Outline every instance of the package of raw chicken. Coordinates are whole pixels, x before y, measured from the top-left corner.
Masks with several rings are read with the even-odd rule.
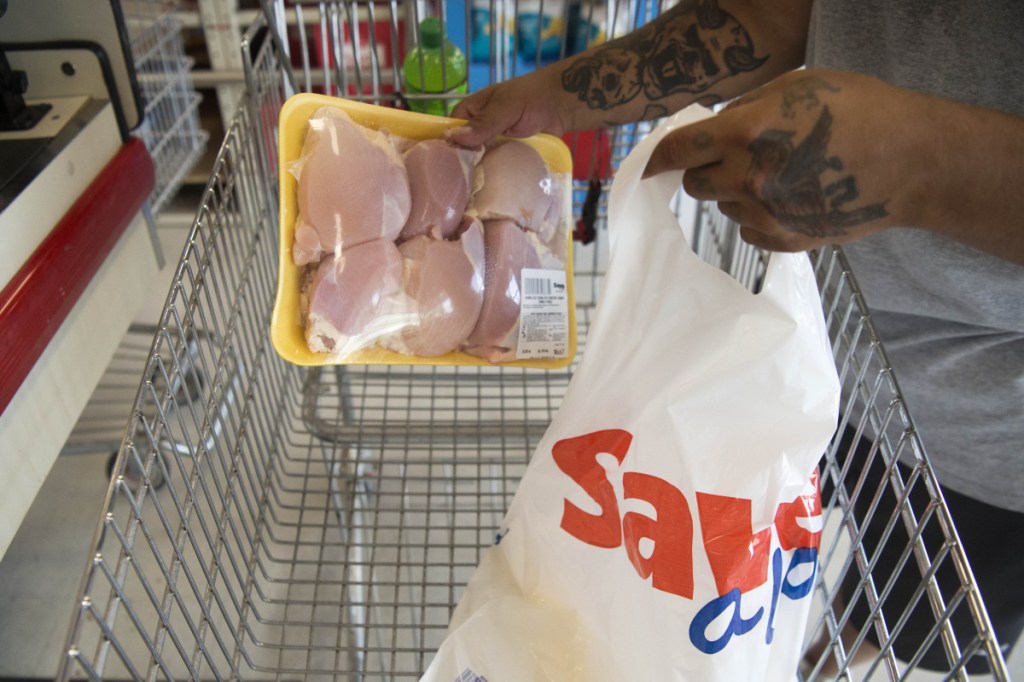
[[[309,93],[291,97],[282,108],[279,131],[280,239],[278,290],[271,325],[273,345],[282,358],[299,365],[362,364],[509,365],[554,369],[569,365],[576,351],[571,238],[571,153],[560,139],[548,135],[499,140],[481,149],[465,149],[449,142],[450,131],[465,122]]]

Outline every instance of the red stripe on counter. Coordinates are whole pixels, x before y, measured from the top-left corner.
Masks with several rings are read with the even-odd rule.
[[[27,376],[119,239],[138,214],[154,187],[155,175],[153,163],[142,141],[134,138],[123,146],[97,176],[3,290],[0,294],[0,414],[5,410]],[[136,286],[130,282],[125,282],[123,286]]]

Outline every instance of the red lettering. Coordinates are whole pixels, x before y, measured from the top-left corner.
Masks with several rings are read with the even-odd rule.
[[[607,478],[605,470],[597,460],[598,455],[603,453],[612,454],[621,465],[633,437],[625,430],[610,429],[558,441],[553,447],[552,454],[558,468],[575,481],[600,507],[601,513],[591,515],[565,498],[561,524],[561,528],[585,543],[604,548],[614,548],[621,545],[621,531],[618,506],[614,490]]]
[[[650,578],[653,588],[689,599],[694,599],[693,552],[693,520],[689,504],[682,491],[659,477],[637,472],[625,472],[622,481],[624,498],[642,500],[654,507],[653,517],[633,510],[621,516],[616,492],[598,457],[608,453],[621,465],[631,445],[633,436],[625,430],[609,429],[558,441],[551,450],[557,467],[577,484],[597,506],[598,513],[587,512],[565,497],[560,527],[572,536],[589,545],[604,548],[625,547],[628,558],[642,580]],[[766,583],[773,530],[769,527],[754,533],[751,522],[752,501],[748,499],[696,492],[696,500],[704,548],[722,604],[727,595],[739,605],[739,596]],[[813,491],[778,506],[773,522],[779,541],[771,621],[779,591],[794,600],[809,593],[810,579],[796,586],[788,584],[789,572],[781,576],[781,551],[797,550],[790,567],[814,562],[822,533],[806,520],[821,518],[821,505],[817,471],[812,475]],[[749,621],[742,620],[743,632],[760,618],[760,612]],[[652,549],[645,557],[640,548],[645,539]]]
[[[657,589],[689,599],[693,599],[693,579],[692,550],[693,528],[690,510],[684,495],[676,488],[660,478],[640,473],[626,473],[623,479],[624,497],[646,500],[656,508],[657,520],[636,512],[626,513],[622,520],[622,528],[625,538],[625,546],[628,557],[642,578],[652,577],[652,586]],[[648,559],[641,554],[639,543],[644,537],[653,541],[653,551]]]
[[[704,546],[720,596],[737,587],[743,593],[762,585],[766,581],[771,539],[771,527],[754,533],[751,526],[751,500],[697,492],[696,495]]]
[[[813,493],[799,496],[791,502],[780,504],[776,513],[774,523],[776,527],[780,545],[783,550],[788,551],[795,548],[819,548],[821,536],[821,530],[812,531],[798,524],[797,519],[801,518],[808,519],[815,517],[820,517],[822,513],[818,470],[814,470],[810,481],[814,487]]]

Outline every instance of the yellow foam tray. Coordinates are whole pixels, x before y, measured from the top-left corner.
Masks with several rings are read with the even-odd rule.
[[[406,355],[378,348],[365,349],[342,357],[311,351],[306,344],[301,320],[300,299],[300,282],[302,269],[293,262],[292,248],[297,210],[297,181],[287,167],[300,156],[310,117],[323,105],[343,109],[356,123],[375,129],[385,129],[398,136],[414,140],[439,138],[448,130],[466,123],[461,120],[405,111],[311,93],[302,93],[289,98],[280,112],[278,148],[280,198],[279,204],[280,234],[278,286],[271,322],[271,340],[276,351],[285,361],[304,366],[317,366],[347,364],[466,365],[488,366],[491,362],[460,352],[429,358]],[[577,341],[571,240],[572,230],[566,225],[568,245],[566,266],[569,325],[568,355],[563,358],[520,360],[500,364],[506,366],[558,369],[569,365],[577,352]],[[540,134],[521,140],[536,149],[554,174],[572,174],[572,159],[570,151],[561,139],[551,135]],[[571,191],[566,191],[563,220],[571,221]]]

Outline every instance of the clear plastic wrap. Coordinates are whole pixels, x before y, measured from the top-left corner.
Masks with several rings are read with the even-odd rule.
[[[466,352],[495,363],[515,359],[522,301],[522,272],[524,268],[539,269],[541,264],[535,244],[517,224],[510,220],[496,220],[487,222],[484,244],[486,259],[483,302],[480,314],[465,346]]]
[[[338,106],[319,106],[307,114],[298,155],[281,154],[285,170],[293,182],[282,182],[282,211],[293,210],[292,229],[282,234],[282,267],[298,273],[296,313],[306,349],[313,356],[297,355],[306,365],[363,362],[461,364],[568,362],[575,350],[569,243],[571,165],[554,170],[548,158],[528,141],[502,140],[484,149],[470,150],[449,143],[446,133],[456,121],[391,110],[384,124],[350,113],[353,102]],[[447,122],[443,127],[407,125],[395,115]],[[531,299],[525,285],[532,283],[534,295]]]
[[[438,239],[426,234],[416,235],[398,246],[405,267],[401,293],[395,297],[392,310],[416,321],[382,340],[382,345],[399,353],[424,357],[438,357],[458,350],[474,327],[479,316],[484,296],[484,237],[482,224],[477,219],[466,219],[461,231],[452,239]]]
[[[409,180],[397,140],[385,131],[377,131],[357,124],[342,110],[324,106],[311,118],[301,158],[289,167],[298,179],[297,193],[298,217],[296,223],[293,256],[297,265],[316,264],[325,253],[341,257],[343,249],[376,239],[396,240],[408,219],[412,203]]]

